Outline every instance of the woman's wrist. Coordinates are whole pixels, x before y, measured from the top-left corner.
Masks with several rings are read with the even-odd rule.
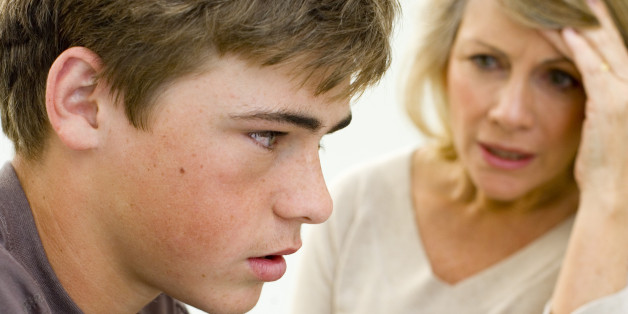
[[[597,189],[593,191],[582,191],[580,195],[579,212],[587,213],[589,212],[598,217],[606,217],[628,222],[628,193],[622,193],[613,189],[603,190]]]

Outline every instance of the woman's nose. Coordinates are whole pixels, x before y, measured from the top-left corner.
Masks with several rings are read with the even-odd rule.
[[[530,84],[526,79],[511,77],[499,92],[495,103],[489,112],[489,118],[491,121],[507,131],[513,131],[529,129],[534,124],[534,119],[532,111],[532,102],[533,96]]]

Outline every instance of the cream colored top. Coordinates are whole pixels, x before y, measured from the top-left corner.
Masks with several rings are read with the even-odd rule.
[[[408,313],[445,314],[449,313],[482,314],[501,313],[518,314],[543,313],[554,287],[573,221],[572,217],[514,254],[485,270],[454,285],[443,282],[433,274],[428,260],[424,252],[415,221],[410,189],[412,151],[405,151],[366,165],[340,179],[331,190],[334,200],[334,213],[328,222],[313,228],[304,248],[302,266],[292,313],[304,314],[347,313],[389,314]],[[593,306],[594,310],[577,313],[599,313],[600,308]]]

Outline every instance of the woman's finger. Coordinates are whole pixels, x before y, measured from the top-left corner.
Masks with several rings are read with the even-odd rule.
[[[621,77],[628,78],[628,73],[617,73],[622,72],[628,67],[628,54],[624,43],[620,33],[617,28],[604,2],[600,0],[588,0],[587,2],[591,10],[599,21],[601,26],[594,28],[581,30],[581,34],[593,45],[595,49],[600,55],[604,61],[608,64],[609,68],[613,70]]]
[[[584,87],[590,98],[596,91],[605,90],[604,82],[608,79],[609,70],[606,62],[592,46],[591,43],[576,31],[570,28],[566,28],[562,30],[562,37],[569,48],[575,52],[573,60],[581,73],[584,81]]]
[[[556,49],[562,54],[570,60],[573,61],[574,57],[573,53],[569,46],[565,42],[559,30],[540,30],[539,33]]]
[[[591,11],[595,16],[603,29],[605,29],[610,32],[615,34],[619,37],[619,33],[609,11],[604,1],[598,0],[587,0],[587,3]]]

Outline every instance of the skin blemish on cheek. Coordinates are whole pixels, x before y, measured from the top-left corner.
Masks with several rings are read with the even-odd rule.
[[[185,174],[185,169],[181,167],[179,170],[179,171],[181,174]]]

